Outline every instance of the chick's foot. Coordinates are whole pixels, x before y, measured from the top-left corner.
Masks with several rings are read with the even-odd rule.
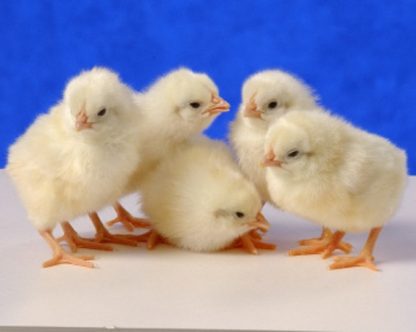
[[[351,256],[337,257],[334,259],[334,263],[332,263],[329,267],[331,270],[336,269],[348,268],[353,267],[366,267],[374,271],[379,271],[374,262],[374,258],[370,255],[361,254],[357,256]]]
[[[320,238],[316,239],[312,239],[300,241],[302,243],[309,243],[301,247],[295,249],[289,250],[288,254],[291,256],[304,255],[318,254],[322,254],[322,258],[327,258],[331,256],[334,251],[338,249],[346,253],[349,253],[353,247],[348,243],[342,242],[341,240],[346,233],[338,231],[334,233],[327,229],[324,229],[323,233]]]
[[[332,269],[337,269],[353,267],[366,267],[374,271],[379,271],[374,262],[373,249],[374,251],[375,244],[382,229],[382,227],[376,227],[371,230],[369,234],[368,238],[364,247],[359,255],[355,257],[339,257],[335,258],[334,263],[331,264],[329,268]]]
[[[124,235],[111,234],[104,226],[101,221],[97,213],[93,212],[94,213],[89,213],[89,216],[96,230],[96,232],[95,241],[103,243],[111,243],[132,246],[137,246],[137,242],[132,239],[128,238]]]
[[[121,223],[126,229],[127,230],[131,232],[136,228],[150,228],[150,224],[147,219],[143,218],[138,218],[131,215],[121,204],[117,202],[113,207],[118,215],[113,219],[111,220],[106,223],[108,226],[112,226],[118,223]]]
[[[332,236],[332,232],[329,228],[323,227],[322,230],[320,237],[316,238],[305,239],[298,241],[299,244],[303,246],[305,245],[309,245],[322,244],[322,241],[327,239],[331,237]]]
[[[168,244],[170,243],[154,230],[152,230],[140,235],[126,235],[126,239],[127,238],[134,240],[138,242],[145,242],[148,250],[152,250],[153,249],[159,244]]]
[[[94,264],[88,261],[94,259],[94,256],[75,256],[65,252],[58,242],[53,236],[50,230],[45,231],[41,231],[40,234],[45,240],[53,251],[53,257],[43,263],[43,267],[49,267],[54,266],[60,264],[70,264],[84,267],[93,268]]]
[[[232,249],[236,248],[245,250],[246,251],[251,254],[258,254],[258,249],[270,250],[274,250],[276,249],[276,245],[271,243],[263,242],[259,237],[258,233],[254,232],[254,234],[252,231],[243,235],[238,239],[228,248],[226,249]]]
[[[72,252],[76,252],[78,248],[82,248],[91,249],[111,251],[114,249],[109,245],[95,241],[94,239],[86,239],[79,236],[72,226],[67,221],[61,224],[64,234],[58,240],[57,238],[58,242],[65,241],[69,246]]]

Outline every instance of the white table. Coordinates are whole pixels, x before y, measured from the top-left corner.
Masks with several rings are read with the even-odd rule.
[[[0,326],[27,327],[65,327],[167,329],[316,330],[349,331],[416,331],[416,177],[411,178],[400,212],[385,228],[376,247],[377,263],[382,272],[374,272],[363,268],[329,271],[327,267],[331,260],[322,260],[319,256],[287,257],[287,250],[295,246],[298,239],[318,235],[320,229],[315,225],[267,207],[264,212],[273,225],[266,239],[279,244],[278,252],[263,251],[256,257],[237,251],[231,251],[212,254],[193,253],[162,245],[150,252],[141,247],[135,248],[117,246],[113,252],[95,251],[97,269],[87,269],[66,265],[45,269],[41,268],[42,261],[50,257],[49,249],[26,219],[25,212],[4,171],[0,171],[0,200],[2,215],[0,225]],[[92,225],[83,217],[72,224],[84,234],[93,234]],[[363,234],[346,236],[356,250],[360,249],[367,236]],[[137,210],[134,196],[123,201],[131,211]],[[108,209],[100,213],[104,220],[111,219],[112,211]],[[92,253],[87,250],[80,250],[81,253]]]

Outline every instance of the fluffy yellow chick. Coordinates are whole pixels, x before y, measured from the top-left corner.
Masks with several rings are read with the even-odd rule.
[[[373,254],[374,245],[383,226],[395,213],[403,193],[407,178],[406,161],[406,154],[382,137],[364,131],[355,127],[341,119],[324,112],[307,112],[293,111],[279,119],[270,129],[266,137],[264,166],[267,166],[266,179],[272,200],[283,209],[327,227],[336,229],[335,233],[316,241],[312,241],[306,246],[290,251],[290,255],[296,255],[322,253],[324,258],[329,257],[336,248],[340,248],[340,242],[346,232],[359,232],[370,231],[366,244],[359,255],[355,257],[338,257],[330,267],[332,269],[361,266],[376,270]]]
[[[116,201],[119,197],[140,160],[137,151],[138,134],[135,125],[139,120],[133,92],[121,82],[116,74],[105,68],[94,68],[80,74],[69,82],[65,90],[63,99],[46,114],[39,116],[36,120],[9,150],[7,170],[19,193],[32,223],[53,250],[53,258],[43,263],[45,267],[62,263],[67,263],[89,267],[94,265],[86,260],[93,257],[77,257],[65,252],[51,232],[58,223],[62,223],[67,240],[72,247],[85,247],[101,249],[112,249],[108,245],[86,241],[78,237],[67,221],[88,213],[97,231],[96,241],[134,244],[134,242],[110,234],[104,227],[95,211]]]
[[[142,111],[141,118],[141,132],[145,135],[141,138],[145,144],[141,144],[139,153],[143,157],[143,161],[136,170],[125,189],[125,194],[136,191],[140,188],[141,182],[154,167],[176,146],[189,139],[198,135],[208,127],[220,113],[229,111],[229,104],[219,96],[219,92],[217,86],[206,74],[194,72],[186,68],[180,68],[169,73],[159,79],[144,92],[136,95],[136,102]],[[134,226],[143,226],[143,220],[138,220],[118,212],[118,217],[107,224],[112,225],[120,221],[128,230],[132,230]],[[118,203],[115,207],[116,211],[122,206]]]
[[[265,180],[265,172],[264,168],[259,167],[259,162],[262,158],[264,153],[264,142],[267,130],[270,124],[284,114],[295,109],[309,109],[316,106],[316,98],[310,88],[298,78],[285,72],[278,70],[265,70],[257,73],[249,77],[245,82],[242,89],[242,101],[236,118],[231,126],[230,135],[229,139],[238,159],[241,168],[248,178],[254,182],[261,195],[263,202],[270,201]]]
[[[258,238],[253,238],[250,231],[260,229],[265,231],[269,228],[267,223],[259,214],[262,204],[254,185],[244,177],[223,143],[206,139],[200,139],[184,144],[166,157],[153,172],[148,175],[142,185],[142,209],[151,220],[154,230],[144,238],[148,240],[148,247],[153,248],[158,234],[170,244],[193,251],[207,252],[221,250],[232,246],[243,247],[251,253],[257,253],[257,248],[274,249],[274,245],[261,242]]]

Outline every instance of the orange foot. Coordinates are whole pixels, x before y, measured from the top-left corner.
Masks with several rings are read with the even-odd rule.
[[[94,264],[88,261],[94,259],[94,256],[75,256],[68,253],[64,251],[57,241],[53,236],[50,230],[40,232],[41,235],[46,241],[53,251],[53,255],[52,259],[48,260],[43,263],[43,267],[49,267],[60,264],[70,264],[84,267],[93,268]]]
[[[72,252],[76,252],[78,248],[83,248],[101,250],[111,251],[114,249],[109,245],[105,244],[94,241],[94,239],[86,239],[79,236],[72,226],[67,221],[61,224],[64,233],[61,237],[57,239],[59,241],[65,241],[69,246]]]
[[[329,228],[323,227],[321,237],[317,238],[306,239],[298,241],[299,244],[303,246],[317,246],[325,244],[333,235],[332,231]],[[339,249],[346,253],[350,253],[352,249],[352,245],[346,242],[340,241],[339,241],[338,245]]]
[[[137,246],[137,242],[132,239],[127,238],[125,235],[120,235],[112,234],[105,228],[96,212],[93,212],[88,214],[96,230],[95,240],[96,242],[107,243],[111,243],[132,246]]]
[[[317,238],[314,238],[306,239],[298,241],[299,244],[303,246],[304,245],[308,245],[322,243],[323,240],[331,237],[333,233],[332,232],[329,228],[323,227],[322,230],[321,236]]]
[[[379,271],[374,262],[374,257],[370,255],[363,254],[359,254],[361,255],[355,256],[354,256],[335,257],[334,262],[328,267],[331,269],[338,269],[354,267],[366,267],[374,271]]]
[[[327,258],[331,256],[333,252],[337,249],[344,251],[345,253],[349,253],[353,247],[348,243],[342,242],[341,240],[345,233],[338,231],[333,233],[329,230],[324,230],[321,238],[304,240],[300,241],[300,243],[305,245],[299,248],[289,250],[288,254],[291,256],[304,255],[318,254],[322,254],[322,258]]]
[[[258,249],[271,250],[275,250],[277,245],[261,241],[261,237],[259,240],[259,236],[258,233],[252,231],[243,235],[238,239],[228,248],[226,249],[240,248],[246,250],[248,253],[253,254],[257,254],[258,252],[257,248]]]
[[[143,218],[137,218],[131,215],[121,204],[117,202],[117,203],[113,206],[117,214],[116,218],[115,218],[111,220],[106,223],[108,226],[112,226],[118,223],[122,223],[122,224],[127,230],[131,232],[136,228],[150,228],[150,224],[147,219]]]
[[[154,249],[158,244],[169,244],[169,242],[154,230],[152,230],[140,235],[125,235],[125,239],[126,238],[139,242],[143,242],[147,243],[147,249],[150,250]]]

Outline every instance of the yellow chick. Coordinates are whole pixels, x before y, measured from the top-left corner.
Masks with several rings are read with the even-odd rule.
[[[159,79],[144,92],[136,95],[136,102],[141,112],[140,130],[144,144],[140,144],[139,154],[143,157],[143,161],[130,179],[124,191],[126,194],[137,191],[149,172],[175,147],[185,141],[200,134],[211,124],[220,113],[228,111],[230,106],[225,100],[220,97],[217,86],[206,74],[194,72],[186,68],[180,68],[169,73]],[[136,219],[123,211],[121,206],[118,202],[114,207],[119,215],[107,224],[112,225],[121,221],[127,230],[131,230],[135,227],[147,226],[142,219]]]
[[[270,201],[265,180],[265,172],[264,168],[259,167],[259,162],[262,158],[264,153],[264,142],[267,131],[271,123],[289,111],[296,109],[308,109],[316,107],[317,98],[309,87],[299,79],[294,76],[280,70],[266,70],[257,73],[249,77],[245,82],[242,89],[242,101],[236,118],[232,124],[230,132],[229,139],[238,159],[239,165],[248,178],[254,182],[262,198],[263,202]]]
[[[325,112],[311,111],[307,112],[293,111],[281,118],[269,129],[266,139],[264,165],[267,166],[266,179],[272,200],[283,209],[315,222],[325,227],[337,229],[335,233],[328,237],[313,241],[303,247],[290,251],[289,254],[296,255],[322,253],[324,258],[329,257],[335,249],[340,248],[340,242],[346,232],[360,232],[369,231],[369,237],[360,254],[355,257],[338,257],[329,268],[334,269],[358,266],[363,266],[376,270],[373,254],[374,245],[383,226],[395,213],[403,193],[407,179],[406,158],[405,152],[394,146],[388,140],[355,127],[340,118]]]
[[[268,230],[268,224],[259,213],[262,206],[260,198],[253,184],[245,178],[233,160],[225,145],[217,141],[201,138],[184,144],[166,157],[153,172],[148,175],[142,185],[142,204],[143,210],[150,219],[154,230],[142,237],[148,241],[148,248],[153,248],[157,241],[159,235],[167,242],[181,248],[204,252],[216,251],[231,247],[242,247],[251,253],[257,253],[257,248],[274,249],[275,245],[264,243],[259,239],[253,237],[250,231],[260,229],[264,231]]]
[[[78,75],[69,82],[64,92],[63,99],[46,114],[40,115],[22,136],[10,148],[6,170],[12,179],[21,197],[28,214],[28,218],[53,250],[53,258],[43,263],[44,267],[65,263],[89,267],[93,267],[92,262],[87,261],[93,257],[77,257],[64,251],[51,232],[58,223],[62,223],[67,240],[72,248],[81,247],[112,250],[108,245],[92,242],[79,238],[68,222],[72,219],[88,213],[97,231],[96,241],[121,243],[135,245],[133,241],[110,234],[104,227],[95,211],[114,202],[121,196],[130,176],[137,167],[140,160],[137,150],[138,135],[135,125],[138,121],[138,114],[132,90],[122,83],[116,74],[106,68],[94,68]]]

